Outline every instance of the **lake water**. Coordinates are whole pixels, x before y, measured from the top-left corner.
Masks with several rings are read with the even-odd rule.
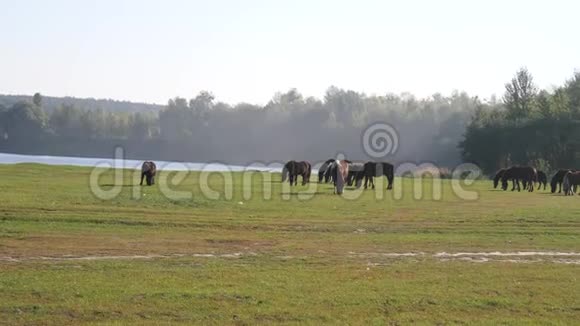
[[[113,158],[88,158],[55,156],[25,155],[0,153],[0,164],[34,163],[52,165],[63,165],[87,167],[109,167],[133,169],[140,169],[143,162],[142,160],[119,160],[115,161]],[[158,170],[177,171],[204,171],[219,172],[226,171],[237,172],[251,170],[270,172],[281,172],[282,168],[282,163],[274,163],[267,166],[256,164],[252,164],[248,166],[232,165],[217,163],[168,162],[167,161],[155,161]]]

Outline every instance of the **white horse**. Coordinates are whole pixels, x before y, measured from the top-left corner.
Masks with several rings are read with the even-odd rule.
[[[343,160],[336,160],[333,164],[335,168],[334,183],[334,193],[339,195],[343,193],[345,183],[347,182],[348,175],[349,169],[349,165],[347,161]]]

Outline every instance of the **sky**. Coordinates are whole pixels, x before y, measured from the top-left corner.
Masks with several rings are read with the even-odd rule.
[[[521,66],[528,67],[539,87],[548,88],[561,84],[580,68],[580,45],[577,25],[580,0],[527,1],[411,0],[404,1],[276,0],[149,1],[145,0],[50,0],[0,0],[0,94],[32,94],[40,91],[43,95],[106,98],[164,104],[171,98],[178,96],[190,98],[203,90],[211,91],[217,99],[231,104],[240,103],[266,104],[276,93],[296,88],[304,95],[322,98],[329,85],[371,94],[410,92],[421,97],[458,90],[487,99],[492,94],[502,95],[504,86]]]

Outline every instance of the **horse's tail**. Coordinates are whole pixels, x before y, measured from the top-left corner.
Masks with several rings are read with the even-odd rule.
[[[287,166],[284,166],[282,170],[282,180],[280,181],[285,182],[288,177],[288,172],[289,174]]]
[[[555,192],[557,188],[558,180],[558,176],[559,172],[557,172],[551,179],[550,181],[551,193],[555,193]]]
[[[563,180],[563,186],[562,186],[564,193],[566,196],[572,194],[571,188],[570,179],[571,172],[569,171],[564,175]]]
[[[309,183],[310,181],[311,174],[312,170],[312,167],[310,163],[306,162],[307,164],[307,179]]]

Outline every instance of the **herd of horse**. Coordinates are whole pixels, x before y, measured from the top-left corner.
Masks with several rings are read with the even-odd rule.
[[[387,189],[392,189],[394,177],[394,166],[386,162],[354,162],[347,160],[327,159],[318,170],[318,183],[334,183],[334,194],[342,194],[345,186],[355,186],[360,189],[364,178],[364,190],[370,185],[375,190],[374,178],[385,176],[388,181]],[[493,186],[495,190],[501,183],[501,187],[505,192],[512,181],[512,191],[526,190],[533,193],[536,182],[538,186],[538,190],[542,189],[546,190],[547,184],[547,174],[533,167],[517,165],[497,171],[493,179]],[[580,183],[580,171],[572,169],[560,169],[551,177],[550,185],[552,193],[564,191],[565,196],[575,194]],[[310,182],[312,166],[309,162],[291,160],[286,163],[282,170],[282,182],[288,180],[291,186],[297,186],[299,177],[302,177],[302,186]],[[155,176],[158,169],[153,161],[146,161],[142,164],[140,185],[143,185],[144,178],[149,186],[155,184]]]
[[[318,170],[318,183],[327,183],[332,182],[334,185],[334,194],[342,194],[345,185],[349,186],[356,185],[357,188],[361,186],[364,178],[364,188],[366,189],[370,186],[375,190],[374,178],[383,176],[387,177],[388,183],[387,189],[392,189],[394,177],[394,168],[392,164],[384,162],[354,162],[347,160],[343,160],[329,159],[322,164]],[[302,177],[302,185],[309,183],[312,169],[311,164],[305,161],[298,162],[293,160],[286,163],[282,170],[282,183],[288,179],[291,185],[297,185],[297,181],[298,177]]]
[[[529,166],[521,166],[517,165],[509,168],[501,169],[496,173],[493,179],[493,185],[495,190],[501,182],[501,188],[506,191],[511,180],[512,184],[512,191],[519,190],[517,191],[526,190],[533,193],[534,185],[538,182],[538,190],[542,188],[546,191],[547,181],[547,175],[542,171]],[[550,182],[551,192],[554,193],[557,191],[566,195],[572,195],[577,192],[577,188],[580,184],[580,172],[573,169],[559,169],[553,176]],[[522,187],[519,186],[521,182]]]

